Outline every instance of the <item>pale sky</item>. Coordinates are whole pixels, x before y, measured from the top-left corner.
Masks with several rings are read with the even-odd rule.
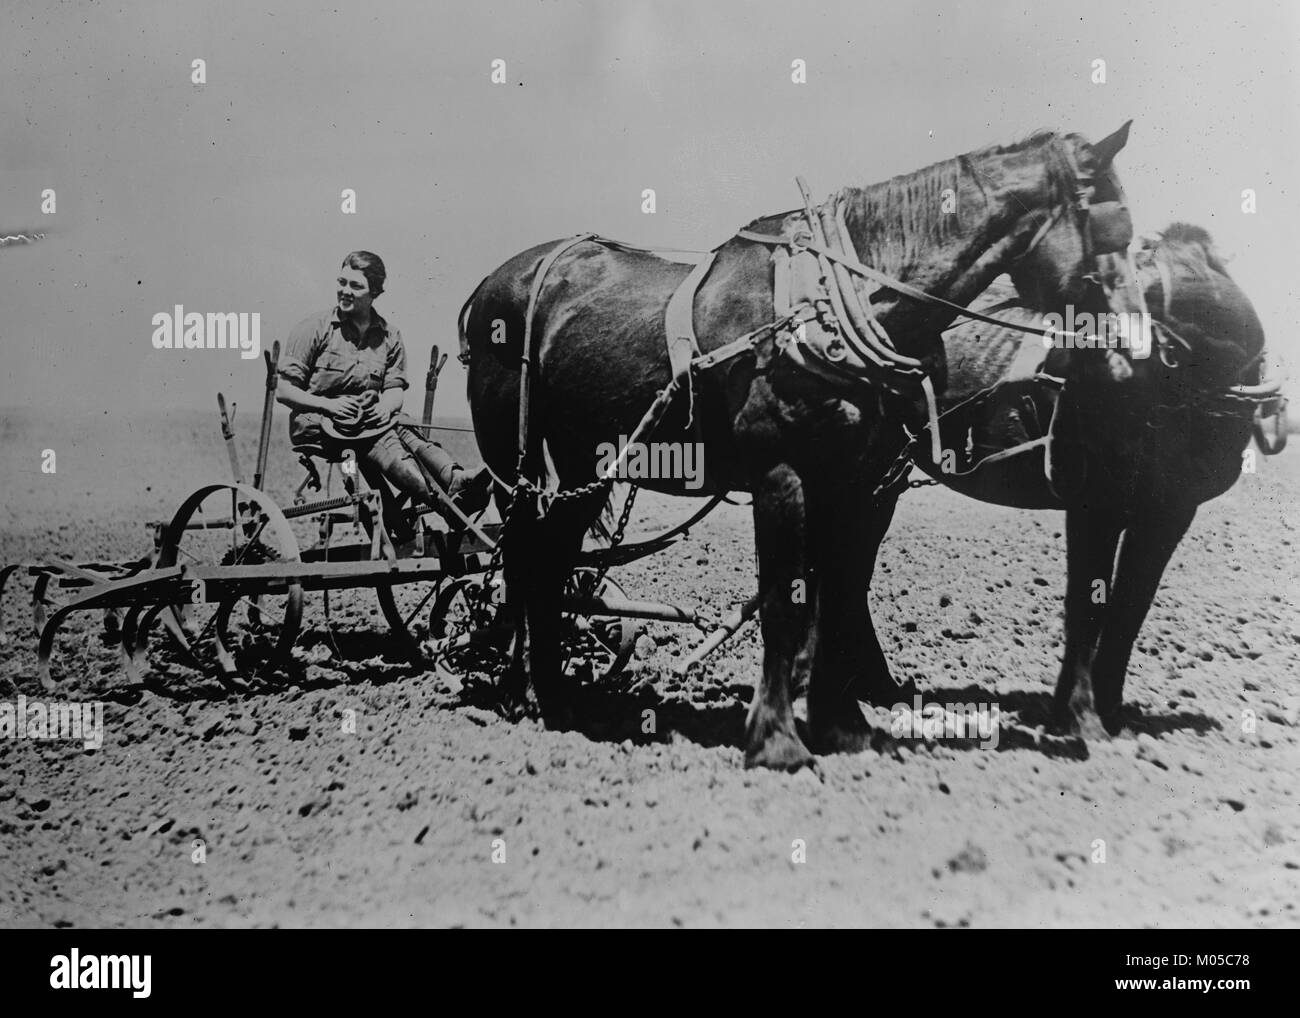
[[[0,404],[129,410],[145,406],[212,408],[218,388],[252,408],[260,401],[261,366],[227,351],[154,351],[151,316],[180,302],[190,311],[261,312],[264,345],[331,301],[339,260],[354,247],[379,252],[391,273],[378,309],[403,330],[415,383],[407,408],[417,412],[430,345],[455,348],[455,314],[478,280],[518,250],[587,230],[635,243],[711,248],[752,218],[797,204],[793,175],[804,174],[818,197],[844,184],[864,184],[1045,126],[1098,139],[1133,117],[1131,140],[1117,163],[1141,232],[1180,218],[1209,228],[1262,315],[1272,350],[1299,364],[1300,216],[1292,174],[1300,164],[1300,7],[1274,2],[1025,4],[1011,3],[568,2],[203,4],[173,1],[119,5],[6,0],[0,14],[0,227],[48,230],[42,243],[0,251],[0,339],[6,353]],[[465,414],[463,372],[452,360],[439,391],[439,413]],[[341,214],[340,191],[357,189],[358,214]],[[40,215],[42,189],[56,189],[57,214]],[[190,84],[192,59],[207,61],[207,85]],[[491,83],[491,60],[506,60],[508,85]],[[791,83],[791,60],[807,61],[807,85]],[[641,213],[642,189],[656,189],[657,214]],[[1244,188],[1256,190],[1258,214],[1242,214]],[[1106,84],[1091,82],[1095,58],[1106,60]]]

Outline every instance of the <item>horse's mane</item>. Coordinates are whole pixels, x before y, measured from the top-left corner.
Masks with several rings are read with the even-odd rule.
[[[940,214],[946,189],[957,195],[963,174],[973,180],[982,194],[990,177],[980,169],[980,163],[991,157],[1040,148],[1047,167],[1051,203],[1067,202],[1075,186],[1073,169],[1063,149],[1066,140],[1052,131],[1039,130],[1012,144],[990,146],[864,187],[847,187],[841,192],[845,205],[845,216],[861,247],[865,260],[887,272],[902,273],[922,260],[932,249],[963,233],[968,223],[960,201],[952,214]]]
[[[1213,272],[1231,279],[1224,259],[1208,231],[1199,226],[1182,222],[1171,223],[1153,242],[1145,246],[1153,258],[1167,266],[1173,274],[1199,279],[1210,279]]]

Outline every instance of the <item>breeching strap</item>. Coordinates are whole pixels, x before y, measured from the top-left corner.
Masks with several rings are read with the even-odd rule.
[[[584,233],[560,242],[547,253],[539,264],[534,276],[525,317],[525,328],[522,351],[517,446],[519,461],[519,471],[522,477],[523,464],[528,452],[532,360],[533,356],[533,329],[536,307],[546,276],[559,256],[576,244],[595,238],[595,233]]]

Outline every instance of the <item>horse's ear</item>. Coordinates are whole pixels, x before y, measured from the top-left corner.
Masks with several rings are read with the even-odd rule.
[[[1116,131],[1092,146],[1093,153],[1097,161],[1098,169],[1104,170],[1108,169],[1114,158],[1124,147],[1127,141],[1132,119],[1126,122]]]

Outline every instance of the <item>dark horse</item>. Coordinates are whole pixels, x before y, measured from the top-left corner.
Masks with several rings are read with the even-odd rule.
[[[703,443],[707,486],[693,491],[672,478],[643,483],[678,496],[746,489],[753,497],[764,652],[763,674],[746,725],[746,764],[794,770],[812,762],[791,713],[792,684],[807,685],[809,742],[819,751],[856,748],[869,733],[852,688],[872,654],[865,594],[876,549],[864,523],[872,514],[875,490],[906,445],[901,421],[917,418],[916,394],[896,394],[884,386],[836,382],[803,367],[768,340],[697,375],[692,396],[678,396],[649,439],[664,443]],[[596,478],[597,446],[630,434],[671,376],[665,333],[665,309],[689,268],[643,251],[590,239],[566,248],[539,281],[537,273],[557,243],[531,247],[496,269],[475,291],[461,316],[462,351],[469,356],[468,392],[480,451],[499,477],[515,479],[517,462],[530,480],[549,475],[566,492]],[[1084,299],[1099,251],[1088,214],[1088,202],[1116,202],[1122,197],[1110,164],[1127,139],[1127,125],[1094,146],[1078,136],[1040,133],[1012,146],[986,148],[880,184],[840,191],[849,237],[857,259],[931,294],[965,306],[1003,272],[1011,272],[1021,292],[1042,307]],[[504,687],[520,703],[530,677],[545,722],[562,727],[574,723],[571,695],[559,668],[560,597],[586,529],[605,501],[604,494],[554,501],[543,514],[535,498],[517,498],[507,515],[503,544],[507,600],[516,622],[514,661]],[[735,236],[722,245],[691,306],[700,348],[706,353],[774,321],[771,248]],[[882,288],[870,296],[876,316],[901,354],[915,357],[942,382],[942,332],[955,313]],[[527,448],[517,450],[523,353],[531,291],[536,283]],[[750,223],[754,232],[779,235],[786,213]]]
[[[1068,573],[1065,618],[1066,644],[1054,701],[1054,720],[1061,730],[1095,736],[1120,729],[1123,684],[1132,648],[1169,560],[1201,504],[1225,492],[1240,475],[1253,424],[1253,404],[1223,395],[1230,386],[1258,384],[1265,335],[1252,305],[1230,276],[1207,231],[1177,222],[1136,253],[1137,277],[1154,322],[1167,328],[1165,348],[1132,362],[1133,377],[1120,386],[1094,374],[1073,372],[1071,361],[1083,354],[1057,349],[1047,352],[1021,334],[975,322],[960,323],[945,334],[950,385],[940,405],[955,408],[942,420],[946,444],[971,443],[971,459],[980,460],[999,448],[1044,434],[1057,397],[1053,385],[1031,378],[1021,365],[1041,360],[1044,374],[1065,378],[1051,457],[1052,481],[1047,480],[1042,449],[981,468],[946,472],[930,461],[920,464],[941,483],[985,501],[1016,507],[1066,509]],[[998,280],[975,305],[1006,321],[1042,322],[1042,314],[1015,299],[1010,285]],[[1000,381],[1000,395],[980,405],[975,400]]]

